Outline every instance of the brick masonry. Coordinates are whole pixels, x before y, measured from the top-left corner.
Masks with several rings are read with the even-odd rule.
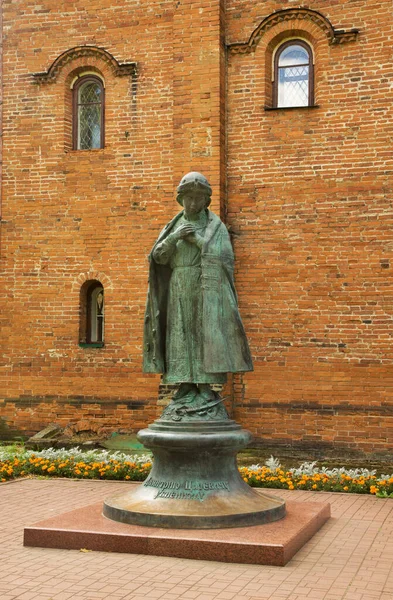
[[[233,239],[240,308],[252,348],[255,372],[231,377],[225,393],[234,416],[253,432],[258,443],[304,445],[372,453],[390,450],[393,438],[392,369],[393,284],[391,271],[392,227],[392,192],[393,74],[391,47],[393,24],[390,2],[310,0],[300,11],[295,2],[233,0],[157,1],[121,0],[21,3],[3,0],[3,167],[0,274],[1,281],[0,432],[35,432],[52,420],[63,424],[84,420],[109,430],[137,430],[158,415],[158,377],[141,373],[142,327],[147,281],[147,255],[160,228],[178,211],[173,195],[181,175],[191,169],[203,171],[213,183],[213,209],[226,220]],[[271,110],[272,59],[278,43],[297,36],[312,44],[315,63],[315,108]],[[86,69],[101,74],[106,84],[106,146],[103,150],[71,151],[70,86],[74,77]],[[80,287],[91,278],[104,284],[106,303],[105,347],[88,349],[78,347]]]

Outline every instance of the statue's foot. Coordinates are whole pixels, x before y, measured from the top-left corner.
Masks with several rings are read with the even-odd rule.
[[[194,395],[198,393],[198,390],[196,385],[192,383],[181,383],[178,389],[174,395],[172,400],[175,402],[184,398],[192,392],[193,394]]]
[[[213,401],[217,399],[218,395],[214,392],[209,384],[199,384],[199,398],[205,402],[209,402]]]
[[[164,421],[184,422],[197,421],[227,420],[229,417],[224,405],[223,400],[217,392],[214,392],[209,384],[197,384],[183,383],[180,386],[169,405],[165,408],[159,420]]]

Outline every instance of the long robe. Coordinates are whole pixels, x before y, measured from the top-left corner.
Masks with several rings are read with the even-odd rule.
[[[179,213],[162,231],[150,254],[149,290],[145,317],[144,352],[144,372],[164,373],[164,380],[169,383],[221,383],[225,381],[223,374],[230,372],[251,371],[253,367],[250,352],[238,309],[233,277],[233,251],[226,227],[215,214],[206,210],[206,226],[200,234],[204,239],[202,249],[182,239],[174,243],[169,236],[184,219],[184,212]]]

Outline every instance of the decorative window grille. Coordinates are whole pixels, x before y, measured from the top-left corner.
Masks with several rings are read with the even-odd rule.
[[[301,40],[292,40],[283,44],[276,53],[275,60],[274,91],[274,106],[278,108],[310,106],[314,104],[313,91],[313,65],[311,48],[306,43]]]
[[[87,150],[104,148],[104,98],[105,92],[103,83],[101,79],[92,75],[88,75],[80,78],[75,84],[73,92],[74,96],[73,109],[73,148],[77,150]]]

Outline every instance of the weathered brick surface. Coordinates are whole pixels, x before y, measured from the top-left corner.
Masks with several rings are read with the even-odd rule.
[[[252,53],[232,53],[230,45],[248,41],[253,31],[274,11],[297,7],[295,2],[234,0],[140,1],[77,0],[65,3],[43,0],[38,4],[3,0],[4,24],[3,92],[4,116],[1,245],[1,304],[0,413],[8,427],[34,432],[50,421],[68,422],[88,418],[107,427],[137,429],[156,415],[158,378],[141,374],[142,327],[147,277],[147,255],[160,227],[175,214],[174,189],[184,171],[201,169],[214,184],[214,209],[226,218],[233,236],[240,307],[254,356],[255,372],[231,378],[227,391],[237,419],[253,431],[259,441],[351,448],[369,452],[389,449],[393,440],[392,347],[393,286],[391,273],[392,219],[392,145],[393,124],[391,44],[393,25],[390,2],[310,0],[306,7],[322,14],[321,20],[302,18],[278,21],[264,31]],[[272,54],[280,41],[297,35],[311,42],[315,56],[315,91],[317,108],[270,111]],[[102,74],[106,88],[106,149],[87,152],[70,151],[70,85],[74,75],[86,68]],[[105,347],[98,349],[78,348],[80,286],[89,279],[100,279],[106,290]],[[137,62],[136,75],[118,76],[113,65],[98,54],[88,58],[75,54],[49,82],[38,81],[32,74],[45,71],[66,50],[87,45],[102,48],[119,62]],[[356,40],[330,44],[327,19],[335,30],[360,29]]]
[[[391,447],[393,430],[392,381],[392,347],[393,285],[390,261],[392,238],[392,183],[393,165],[391,149],[393,129],[391,39],[393,22],[388,2],[308,2],[307,7],[321,12],[338,29],[359,28],[358,40],[332,46],[321,28],[305,20],[278,23],[263,35],[254,53],[228,57],[228,222],[232,229],[237,260],[237,280],[242,311],[255,356],[255,371],[238,388],[237,416],[259,437],[340,445],[369,451]],[[288,28],[313,43],[316,66],[316,103],[320,108],[266,111],[266,73],[271,67],[271,48],[288,33]],[[246,41],[264,16],[295,3],[267,2],[261,4],[228,0],[228,43]]]
[[[5,307],[2,312],[3,351],[1,367],[4,397],[17,399],[15,412],[7,415],[7,424],[29,430],[38,428],[58,411],[60,421],[73,420],[87,409],[82,405],[68,409],[68,400],[78,396],[109,399],[115,408],[98,411],[103,420],[115,423],[111,416],[126,401],[148,401],[154,406],[158,378],[141,375],[142,325],[146,291],[147,255],[158,231],[173,213],[173,125],[172,120],[173,2],[141,2],[59,3],[47,0],[39,5],[4,2],[4,156],[2,250],[1,262]],[[101,72],[106,84],[106,149],[84,152],[67,150],[67,98],[72,77],[82,67]],[[106,299],[105,347],[101,349],[78,348],[80,286],[88,279],[98,279],[104,284]],[[120,62],[138,62],[136,83],[130,76],[117,77],[107,63],[98,58],[76,58],[65,65],[53,82],[37,84],[31,74],[46,71],[57,57],[68,49],[83,45],[97,46],[106,50]],[[134,429],[143,424],[139,411],[129,411],[116,421]],[[42,402],[18,411],[22,397],[43,398]]]

